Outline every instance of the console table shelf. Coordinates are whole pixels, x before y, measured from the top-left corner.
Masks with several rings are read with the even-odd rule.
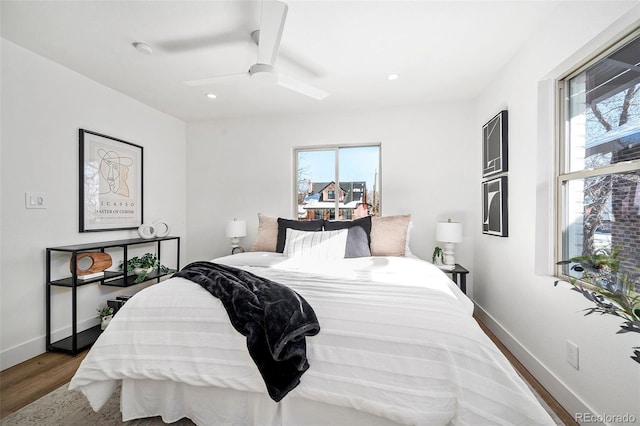
[[[149,239],[139,238],[62,246],[46,248],[46,345],[47,351],[64,351],[75,355],[81,350],[93,344],[101,332],[100,325],[78,332],[77,317],[77,291],[78,287],[94,284],[116,287],[127,287],[139,284],[134,282],[137,277],[125,271],[104,271],[104,276],[83,280],[77,277],[77,258],[79,253],[95,251],[105,252],[111,250],[121,251],[122,262],[126,265],[129,258],[128,251],[129,247],[145,244],[153,244],[158,258],[162,264],[161,250],[163,242],[172,241],[176,244],[175,268],[166,273],[159,271],[152,271],[145,278],[143,282],[154,280],[159,283],[162,277],[167,276],[179,269],[180,249],[180,237],[168,236]],[[70,336],[55,342],[51,342],[51,286],[64,287],[71,289],[72,325],[71,323],[72,332]],[[52,279],[52,254],[58,252],[69,254],[71,275],[56,279]]]

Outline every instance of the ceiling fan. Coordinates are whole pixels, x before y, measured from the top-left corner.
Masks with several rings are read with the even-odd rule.
[[[274,67],[277,58],[287,13],[288,7],[285,3],[273,0],[263,0],[260,28],[251,34],[252,39],[257,45],[257,62],[251,66],[247,72],[223,75],[201,79],[188,81],[184,84],[191,86],[202,86],[249,78],[269,84],[275,84],[318,100],[324,99],[330,93],[304,82],[276,71]]]

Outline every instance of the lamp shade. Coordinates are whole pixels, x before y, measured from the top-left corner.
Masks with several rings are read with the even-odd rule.
[[[462,224],[458,222],[450,222],[441,222],[437,223],[436,228],[436,240],[443,242],[457,243],[462,241],[462,230],[463,232]]]
[[[229,238],[235,238],[242,237],[246,236],[246,221],[242,220],[234,220],[228,222],[226,228],[226,236]]]

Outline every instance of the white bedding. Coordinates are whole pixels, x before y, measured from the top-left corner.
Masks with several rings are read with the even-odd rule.
[[[248,354],[244,337],[234,330],[220,301],[198,285],[182,278],[172,278],[140,291],[118,313],[90,351],[71,381],[70,388],[82,390],[96,411],[104,404],[121,380],[129,388],[163,382],[194,391],[204,386],[219,394],[226,388],[229,395],[258,396],[265,409],[286,424],[282,412],[295,411],[297,401],[331,405],[368,413],[399,424],[431,425],[534,425],[554,423],[506,359],[472,319],[473,304],[442,271],[429,263],[411,257],[378,257],[346,259],[328,264],[294,261],[279,254],[254,252],[220,258],[213,261],[238,267],[289,286],[303,296],[314,309],[321,326],[321,334],[307,338],[307,355],[311,367],[303,376],[301,382],[279,405],[264,398],[266,391],[261,376]],[[178,404],[191,404],[190,399],[184,390]],[[197,411],[212,409],[200,401]],[[246,419],[228,424],[246,424]],[[263,424],[262,420],[253,418],[252,423]]]

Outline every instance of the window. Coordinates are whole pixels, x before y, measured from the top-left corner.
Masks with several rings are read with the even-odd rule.
[[[333,146],[295,149],[294,155],[296,168],[295,185],[297,216],[299,220],[326,219],[348,220],[369,215],[378,215],[380,211],[380,189],[381,145],[366,145],[364,146]]]
[[[600,249],[608,251],[617,246],[621,251],[621,271],[633,278],[638,278],[637,268],[640,264],[640,32],[637,31],[611,48],[605,53],[561,81],[559,85],[561,120],[560,168],[558,182],[559,217],[558,222],[561,226],[559,238],[559,256],[564,259],[591,253]],[[579,278],[579,274],[567,266],[561,272]]]

